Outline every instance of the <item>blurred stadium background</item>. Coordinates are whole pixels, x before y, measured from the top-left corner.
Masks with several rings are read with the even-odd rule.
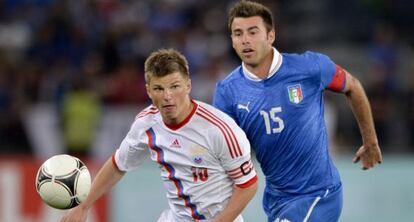
[[[56,221],[63,212],[45,207],[34,192],[34,174],[42,161],[54,154],[69,153],[86,160],[93,172],[116,149],[139,110],[149,104],[144,86],[143,63],[148,53],[159,48],[173,47],[183,52],[189,60],[193,83],[193,97],[210,103],[215,82],[240,63],[232,49],[227,27],[226,12],[233,1],[183,0],[84,0],[80,1],[60,0],[1,0],[0,5],[0,222]],[[345,194],[342,221],[412,221],[414,205],[414,75],[414,0],[318,0],[262,0],[274,11],[276,26],[276,47],[282,52],[301,53],[308,49],[325,53],[361,80],[370,99],[380,143],[384,156],[384,163],[375,169],[366,172],[351,163],[352,155],[361,143],[356,123],[344,97],[326,93],[326,114],[333,155],[342,175]],[[167,205],[155,164],[149,163],[128,175],[111,194],[101,200],[92,214],[90,221],[153,221]],[[266,221],[261,206],[261,190],[245,212],[245,221]]]

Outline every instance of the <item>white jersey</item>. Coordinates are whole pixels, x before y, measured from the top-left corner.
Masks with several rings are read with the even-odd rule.
[[[161,177],[167,190],[167,196],[169,205],[176,221],[184,221],[207,220],[211,219],[224,209],[232,194],[233,186],[248,187],[258,179],[251,160],[250,151],[250,145],[245,134],[231,118],[217,109],[207,104],[193,100],[194,108],[188,117],[179,125],[168,125],[163,122],[161,115],[156,107],[151,105],[138,114],[130,130],[113,156],[113,161],[120,171],[129,171],[135,169],[148,157],[159,164],[161,171]]]

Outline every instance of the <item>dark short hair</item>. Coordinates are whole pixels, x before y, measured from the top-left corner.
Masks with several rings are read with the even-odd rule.
[[[177,72],[179,72],[184,78],[189,79],[189,68],[188,63],[185,57],[181,53],[174,49],[161,49],[154,52],[146,59],[145,64],[145,79],[148,84],[152,76],[161,77]]]
[[[238,17],[246,18],[256,16],[260,16],[263,20],[265,24],[265,26],[268,32],[272,30],[274,27],[273,16],[271,10],[267,7],[259,3],[251,1],[244,0],[240,0],[242,1],[237,2],[234,6],[230,8],[228,15],[228,27],[231,32],[231,28],[233,20]]]

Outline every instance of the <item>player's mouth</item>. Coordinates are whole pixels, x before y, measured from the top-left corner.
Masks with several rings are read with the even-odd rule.
[[[174,105],[164,105],[162,106],[163,110],[164,110],[168,112],[170,112],[174,110],[176,106]]]
[[[253,55],[254,51],[254,50],[250,48],[245,48],[247,49],[243,49],[242,52],[243,55],[249,57]]]

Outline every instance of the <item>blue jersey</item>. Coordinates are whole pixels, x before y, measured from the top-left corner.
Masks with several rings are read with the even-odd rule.
[[[276,74],[265,80],[257,81],[249,79],[244,75],[242,65],[235,69],[223,80],[218,82],[214,98],[214,105],[234,118],[246,133],[266,178],[267,188],[277,195],[303,194],[326,188],[340,183],[340,176],[329,155],[326,127],[324,120],[324,111],[323,92],[332,81],[335,70],[335,64],[326,55],[310,52],[299,55],[295,54],[282,54],[283,61]]]

